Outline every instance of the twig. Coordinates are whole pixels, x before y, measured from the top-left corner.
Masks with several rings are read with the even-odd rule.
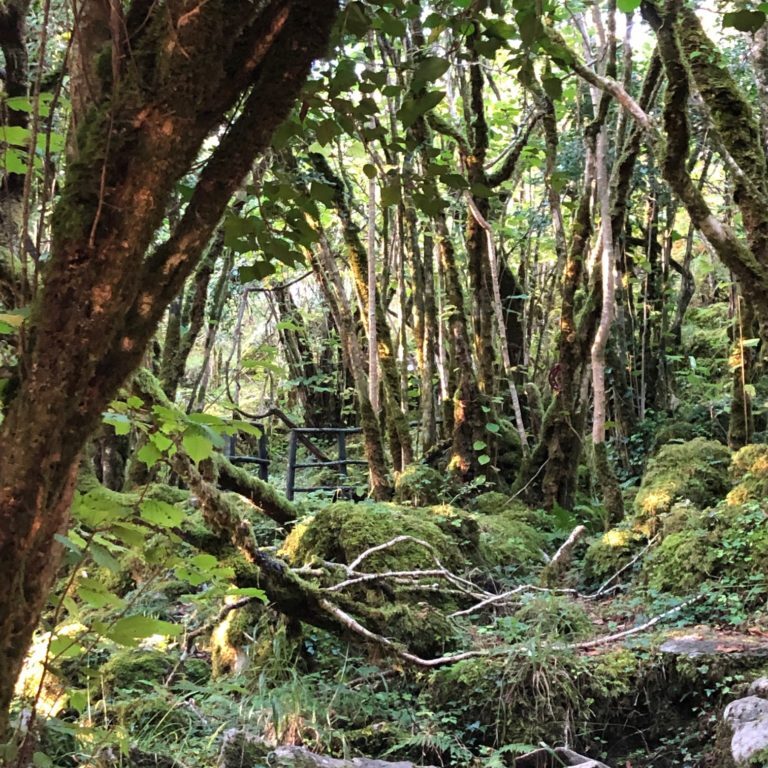
[[[702,600],[706,595],[700,594],[656,616],[650,620],[639,626],[610,635],[600,637],[593,640],[576,643],[560,647],[574,650],[584,650],[610,643],[635,635],[648,630],[666,618],[679,612]]]
[[[451,576],[445,569],[432,569],[434,570],[408,571],[393,571],[381,573],[366,573],[346,580],[329,587],[325,587],[320,591],[333,592],[340,591],[350,586],[361,583],[392,578],[418,578],[432,576]]]
[[[642,556],[646,554],[651,547],[655,544],[658,539],[660,534],[657,533],[648,543],[646,547],[621,568],[602,584],[593,597],[599,597],[607,590],[608,586],[624,572],[633,566]]]

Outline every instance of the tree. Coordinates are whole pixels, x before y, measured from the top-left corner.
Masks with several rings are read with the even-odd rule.
[[[295,101],[313,60],[324,52],[337,9],[336,0],[274,0],[256,5],[248,0],[168,1],[134,0],[117,19],[119,6],[88,0],[82,5],[83,17],[94,22],[78,41],[77,71],[86,90],[80,90],[72,103],[82,104],[75,149],[54,214],[52,250],[40,292],[33,300],[29,322],[20,336],[18,376],[0,433],[0,578],[5,585],[0,601],[0,732],[4,732],[14,683],[56,573],[61,549],[55,538],[66,530],[81,449],[113,394],[139,362],[163,312],[197,264],[232,194]],[[215,136],[214,148],[205,152],[197,185],[169,237],[155,246],[157,232],[176,185],[200,156],[205,140]]]

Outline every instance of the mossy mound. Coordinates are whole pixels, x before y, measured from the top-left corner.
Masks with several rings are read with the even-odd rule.
[[[399,536],[406,535],[427,543],[446,567],[459,569],[463,563],[460,535],[453,536],[470,517],[457,512],[454,518],[425,509],[413,510],[402,508],[392,504],[337,502],[322,509],[313,517],[303,521],[292,530],[285,542],[280,553],[293,565],[301,565],[318,559],[347,565],[368,549],[388,542]],[[430,566],[434,560],[426,548],[414,542],[405,541],[373,554],[365,560],[362,570],[380,572],[394,570],[411,570]],[[479,534],[475,525],[474,545],[478,546]]]
[[[654,436],[653,443],[654,449],[657,450],[670,443],[678,443],[691,441],[698,436],[697,429],[695,425],[687,421],[673,421],[667,423],[656,431]]]
[[[550,639],[573,641],[586,638],[594,634],[594,625],[583,606],[572,598],[554,593],[535,592],[524,595],[521,604],[511,617],[517,627],[525,627],[519,640],[523,641],[532,636],[546,636]]]
[[[739,450],[733,457],[730,467],[730,475],[735,485],[726,498],[726,504],[731,505],[739,505],[751,500],[760,501],[768,498],[768,445],[747,445]]]
[[[474,514],[446,505],[415,509],[405,508],[392,504],[358,504],[343,502],[330,505],[295,527],[284,543],[282,554],[292,565],[301,565],[317,560],[348,564],[368,549],[388,542],[399,536],[406,535],[428,544],[444,566],[457,572],[473,566],[491,568],[496,566],[511,567],[527,572],[544,561],[545,534],[529,523],[529,511],[515,507],[496,514]],[[376,572],[433,567],[433,556],[428,549],[415,542],[405,541],[375,553],[366,559],[360,570]]]
[[[665,445],[650,462],[635,500],[635,510],[638,523],[644,524],[649,533],[658,529],[659,517],[670,511],[674,503],[686,499],[701,509],[714,505],[725,496],[730,487],[728,468],[731,456],[728,448],[717,442],[698,438],[686,443]]]
[[[585,583],[591,587],[598,587],[626,566],[639,551],[648,539],[640,532],[626,527],[610,529],[592,541],[588,547],[583,559],[583,578]]]
[[[525,654],[516,654],[510,658],[481,658],[462,661],[434,673],[421,697],[424,705],[431,711],[439,711],[456,718],[459,729],[477,732],[484,738],[495,738],[498,743],[560,743],[564,728],[572,728],[578,733],[584,722],[574,723],[574,717],[580,720],[589,716],[589,706],[584,691],[584,678],[589,675],[588,660],[573,654],[540,646]]]
[[[736,584],[743,584],[751,578],[759,578],[768,568],[768,530],[765,513],[755,501],[737,506],[722,503],[715,509],[703,512],[691,507],[686,520],[680,518],[677,529],[665,536],[659,546],[650,553],[643,566],[643,575],[650,588],[683,596],[698,591],[704,582],[729,580]]]
[[[440,503],[445,501],[448,494],[449,478],[443,473],[425,464],[410,464],[397,478],[395,486],[395,500],[400,503],[408,503],[414,506],[426,506]]]
[[[145,691],[151,690],[157,685],[162,685],[174,666],[173,658],[165,651],[150,649],[123,649],[115,652],[111,657],[101,668],[100,673],[102,682],[105,689],[111,692],[120,690]]]
[[[202,729],[204,724],[200,714],[183,700],[156,691],[153,696],[116,702],[110,706],[110,715],[116,722],[124,727],[134,738],[139,737],[145,744],[165,747],[170,744],[182,742],[192,734]]]
[[[480,530],[479,552],[482,564],[488,567],[500,567],[512,572],[507,575],[526,577],[530,575],[531,571],[545,563],[546,537],[542,529],[535,527],[521,519],[513,512],[487,516],[478,516],[477,520]]]
[[[543,510],[530,508],[520,501],[503,493],[492,491],[480,495],[473,499],[470,506],[470,510],[482,516],[504,515],[505,517],[514,518],[531,525],[541,530],[552,530],[552,520],[550,514]]]

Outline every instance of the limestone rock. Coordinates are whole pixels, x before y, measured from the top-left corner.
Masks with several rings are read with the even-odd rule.
[[[515,768],[553,768],[561,766],[570,766],[574,768],[610,768],[603,763],[581,755],[567,748],[561,747],[553,750],[543,749],[536,750],[520,757],[515,760]]]
[[[728,705],[724,713],[724,719],[731,729],[732,733],[731,742],[731,751],[734,761],[739,765],[747,765],[750,760],[763,751],[768,749],[768,700],[752,695],[735,701]]]
[[[218,764],[218,768],[263,768],[267,766],[274,768],[415,768],[412,762],[391,762],[366,758],[338,759],[314,753],[301,746],[272,746],[264,739],[240,729],[233,728],[224,733]],[[424,768],[435,768],[429,765]]]

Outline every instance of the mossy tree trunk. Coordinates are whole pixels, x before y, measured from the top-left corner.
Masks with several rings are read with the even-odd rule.
[[[311,222],[320,234],[320,243],[317,249],[308,253],[309,261],[333,316],[341,340],[346,366],[352,375],[363,437],[365,457],[368,463],[372,495],[377,500],[386,500],[392,497],[393,491],[388,474],[381,427],[378,417],[371,404],[366,374],[367,368],[357,332],[357,325],[345,294],[343,282],[336,262],[318,222]]]
[[[24,192],[27,179],[24,174],[10,173],[4,175],[3,183],[0,187],[0,301],[7,309],[12,309],[25,301],[29,290],[29,274],[20,277],[19,260],[25,250],[35,256],[35,246],[28,237],[22,243],[22,229],[24,214]],[[29,82],[28,61],[26,46],[26,17],[31,0],[9,0],[0,7],[0,41],[5,67],[3,82],[5,92],[8,97],[22,97],[28,95]],[[4,121],[5,125],[26,128],[29,121],[28,112],[5,108]]]
[[[381,292],[377,289],[372,296],[369,291],[367,253],[360,236],[360,231],[352,216],[352,208],[343,181],[334,173],[325,157],[313,153],[310,158],[315,169],[334,190],[333,204],[342,226],[342,234],[346,248],[346,253],[363,314],[367,321],[372,306],[375,322],[376,349],[369,349],[369,354],[378,354],[381,370],[384,395],[384,409],[388,426],[395,439],[392,443],[392,457],[394,468],[398,471],[413,462],[413,449],[407,417],[401,408],[400,397],[400,378],[391,331],[381,299]]]
[[[177,390],[184,374],[189,356],[204,324],[206,307],[210,282],[215,267],[224,250],[224,228],[219,228],[205,257],[196,270],[189,288],[174,301],[169,308],[167,330],[162,355],[160,377],[163,388],[171,401],[175,400]]]
[[[258,153],[267,147],[273,131],[292,107],[313,59],[323,52],[337,8],[334,0],[276,0],[255,6],[250,0],[211,0],[204,4],[135,1],[127,9],[111,48],[112,68],[100,68],[103,95],[88,104],[78,135],[77,158],[70,163],[53,219],[52,253],[20,347],[19,385],[0,430],[0,578],[4,586],[0,600],[0,734],[5,732],[14,682],[56,574],[61,551],[55,535],[65,533],[82,448],[118,387],[139,363],[165,309],[195,267],[228,202]],[[197,186],[170,237],[153,250],[152,245],[177,181],[189,171],[207,137],[225,122],[226,128],[201,170]],[[225,119],[239,101],[242,108],[228,124]]]
[[[684,205],[692,222],[705,237],[724,264],[732,271],[746,300],[754,307],[762,324],[768,319],[768,170],[761,126],[745,93],[725,66],[718,49],[704,31],[696,12],[679,0],[669,0],[661,7],[646,1],[641,6],[644,17],[655,30],[668,84],[665,95],[664,126],[666,137],[661,165],[665,179]],[[711,126],[726,153],[724,167],[734,187],[734,201],[740,210],[746,238],[742,239],[731,226],[717,217],[705,197],[701,188],[692,180],[688,163],[690,146],[690,129],[687,111],[690,94],[695,87],[706,106]]]
[[[731,356],[732,379],[730,412],[728,431],[728,445],[733,450],[737,450],[752,442],[754,431],[754,423],[751,391],[754,378],[758,338],[758,328],[754,309],[737,293],[735,297],[736,307],[733,332],[734,341]]]
[[[323,369],[322,353],[317,360],[310,343],[308,330],[288,288],[281,286],[273,290],[274,300],[280,322],[279,333],[291,379],[295,381],[295,390],[303,410],[305,424],[312,427],[336,426],[341,424],[341,407],[336,388],[331,388],[325,380],[334,376],[332,371]]]

